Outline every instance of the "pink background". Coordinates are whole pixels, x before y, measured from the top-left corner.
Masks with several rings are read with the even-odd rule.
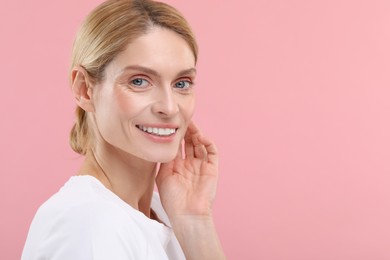
[[[200,1],[166,0],[185,14],[196,32],[201,50],[197,83],[198,101],[196,120],[206,134],[214,138],[220,149],[221,173],[218,197],[215,206],[215,219],[228,259],[307,260],[337,259],[372,260],[390,259],[390,1],[366,0],[299,1],[281,0],[220,0]],[[2,0],[0,11],[1,100],[0,105],[1,130],[0,219],[0,259],[19,259],[31,219],[39,205],[58,189],[76,170],[82,159],[68,147],[68,133],[73,121],[74,102],[69,88],[67,75],[72,41],[81,20],[100,1]]]

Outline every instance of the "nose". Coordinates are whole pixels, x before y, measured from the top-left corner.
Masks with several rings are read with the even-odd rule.
[[[158,115],[162,117],[171,117],[177,113],[178,113],[179,109],[178,103],[177,102],[175,98],[175,95],[172,90],[170,86],[166,88],[161,88],[159,92],[158,90],[156,101],[153,106],[153,112]]]

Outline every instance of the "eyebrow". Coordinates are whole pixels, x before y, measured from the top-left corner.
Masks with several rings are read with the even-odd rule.
[[[154,70],[147,67],[142,66],[138,65],[129,65],[131,66],[127,66],[121,70],[121,74],[122,73],[127,70],[136,70],[144,72],[144,73],[152,75],[157,77],[161,77],[161,74],[158,72]],[[184,76],[190,74],[196,74],[196,72],[197,72],[195,68],[190,68],[181,71],[175,76],[179,77]]]

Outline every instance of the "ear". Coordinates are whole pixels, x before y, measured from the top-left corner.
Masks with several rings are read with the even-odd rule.
[[[92,95],[93,90],[92,85],[88,79],[88,74],[86,70],[82,67],[81,66],[77,66],[73,68],[71,76],[71,81],[73,94],[76,100],[76,103],[84,110],[88,112],[95,112]]]

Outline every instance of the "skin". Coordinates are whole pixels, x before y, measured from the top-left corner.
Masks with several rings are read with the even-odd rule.
[[[72,77],[72,89],[78,105],[87,112],[90,126],[93,131],[94,144],[88,152],[78,174],[94,176],[129,205],[150,217],[150,206],[154,187],[156,182],[163,206],[169,217],[174,231],[182,247],[187,259],[225,259],[212,219],[212,205],[215,195],[218,176],[218,161],[216,148],[212,141],[203,136],[191,120],[194,111],[195,99],[193,84],[196,75],[194,55],[186,42],[173,31],[154,26],[149,32],[131,42],[124,51],[106,66],[104,79],[99,84],[93,84],[85,70],[81,66],[73,68]],[[139,129],[140,125],[150,127],[173,128],[177,131],[171,137],[156,137]],[[185,154],[181,153],[183,138]]]

